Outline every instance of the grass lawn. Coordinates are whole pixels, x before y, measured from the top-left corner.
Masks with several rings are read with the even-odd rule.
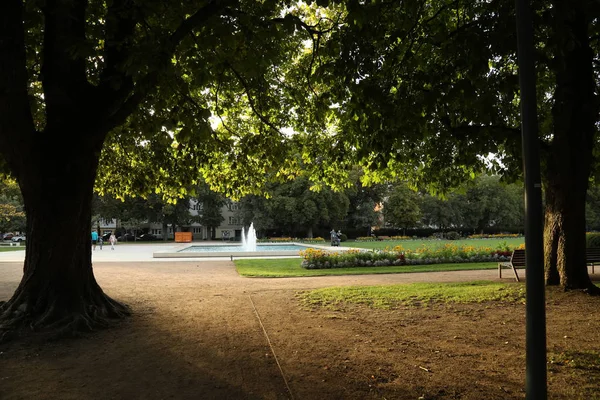
[[[317,289],[301,292],[299,296],[305,305],[329,307],[336,307],[343,304],[363,304],[371,307],[386,309],[401,305],[426,304],[434,302],[455,303],[466,303],[492,301],[525,302],[525,284],[511,284],[481,281],[461,283],[419,283],[378,286],[363,286],[337,287]]]
[[[496,262],[472,263],[458,263],[419,265],[392,266],[380,267],[360,267],[344,268],[322,269],[305,269],[301,267],[302,258],[287,258],[285,259],[240,259],[234,261],[237,271],[241,276],[252,277],[295,277],[312,276],[345,275],[382,274],[420,272],[452,271],[465,270],[494,269],[498,267]]]
[[[447,244],[461,246],[465,245],[477,247],[491,247],[495,248],[501,245],[516,246],[523,244],[525,240],[523,236],[516,238],[469,239],[455,240],[404,240],[380,241],[367,241],[363,242],[359,241],[346,241],[341,243],[340,246],[345,247],[350,247],[370,249],[384,249],[387,247],[392,248],[399,245],[408,250],[413,250],[423,246],[433,249],[440,247],[442,247]]]
[[[248,259],[234,260],[239,275],[250,277],[291,277],[341,275],[382,274],[397,273],[424,272],[490,269],[497,268],[497,262],[463,263],[455,263],[420,265],[390,266],[384,267],[363,267],[320,269],[305,269],[301,267],[302,258],[292,258],[288,259]],[[435,240],[407,240],[363,242],[349,241],[341,243],[341,247],[351,247],[367,249],[379,249],[392,248],[401,244],[405,249],[413,250],[423,246],[433,249],[449,244],[461,246],[466,245],[477,247],[489,247],[496,248],[503,245],[514,247],[524,243],[524,237],[518,238],[494,239]]]
[[[25,250],[25,245],[23,244],[19,246],[0,246],[0,252],[14,251]]]

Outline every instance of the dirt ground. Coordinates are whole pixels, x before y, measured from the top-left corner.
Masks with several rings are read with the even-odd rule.
[[[77,339],[40,344],[19,340],[0,345],[0,400],[32,399],[61,400],[145,399],[521,399],[525,397],[525,305],[485,304],[412,306],[386,311],[357,306],[335,309],[306,309],[296,297],[300,290],[339,285],[374,285],[423,281],[496,280],[496,271],[470,271],[439,273],[271,279],[242,278],[236,272],[232,262],[156,262],[94,263],[95,275],[105,293],[131,306],[133,315],[114,328],[98,331]],[[600,399],[600,299],[578,294],[548,290],[547,297],[548,398],[552,399]],[[0,300],[8,300],[21,278],[22,263],[0,263]],[[507,273],[506,282],[514,282]]]

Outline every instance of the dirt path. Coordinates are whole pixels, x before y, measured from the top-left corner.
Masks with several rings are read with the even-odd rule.
[[[427,281],[496,280],[497,270],[435,273],[266,279],[239,277],[231,261],[213,262],[156,262],[94,263],[96,279],[105,292],[133,307],[134,315],[117,328],[96,332],[79,339],[42,345],[16,343],[0,346],[0,399],[94,400],[103,399],[289,399],[523,399],[524,377],[524,306],[481,305],[414,307],[385,311],[353,306],[338,310],[303,308],[296,299],[297,290],[342,285],[373,285]],[[566,336],[578,337],[577,349],[597,348],[600,335],[590,322],[599,320],[599,303],[559,294],[549,316],[549,348],[558,351],[569,346]],[[598,379],[561,370],[552,379],[558,394],[552,398],[572,398],[574,388],[587,395],[600,387]],[[22,263],[0,263],[0,300],[8,299],[20,281]]]

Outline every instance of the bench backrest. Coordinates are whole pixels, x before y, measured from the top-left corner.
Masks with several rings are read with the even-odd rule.
[[[518,267],[525,267],[526,263],[526,259],[525,250],[523,249],[515,249],[512,254],[511,257],[511,262],[513,266]]]
[[[593,262],[600,262],[600,248],[587,248],[586,251],[586,260],[588,263]]]
[[[513,266],[518,267],[524,267],[526,264],[526,255],[524,249],[515,249],[511,256],[511,262]],[[586,260],[588,263],[595,262],[600,262],[600,248],[586,248]]]

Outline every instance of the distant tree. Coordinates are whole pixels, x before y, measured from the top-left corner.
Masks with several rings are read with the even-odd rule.
[[[18,184],[14,180],[10,179],[2,179],[0,176],[0,200],[5,201],[15,202],[23,206],[23,200]]]
[[[101,196],[95,193],[92,200],[92,226],[96,228],[102,218],[107,221],[115,220],[118,228],[120,222],[123,218],[123,212],[126,207],[124,201],[113,198],[107,195],[105,196]]]
[[[252,195],[248,195],[239,200],[239,204],[240,206],[235,215],[240,218],[244,226],[249,226],[252,222],[258,236],[268,236],[279,229],[272,217],[267,206],[268,199],[263,196]]]
[[[595,184],[597,185],[593,185],[588,189],[586,203],[586,218],[587,230],[600,230],[600,185]]]
[[[396,183],[391,186],[389,194],[383,204],[383,212],[385,224],[397,228],[402,228],[405,234],[406,229],[416,227],[419,223],[421,219],[420,201],[418,193],[412,190],[404,183]]]
[[[175,203],[167,203],[160,201],[155,206],[158,212],[158,213],[154,221],[162,224],[162,231],[164,232],[163,239],[167,240],[167,229],[168,225],[172,226],[174,232],[179,231],[180,227],[189,226],[194,222],[198,222],[199,218],[192,215],[190,211],[190,198],[186,196],[185,198],[177,200]]]
[[[454,193],[449,193],[446,199],[428,194],[423,195],[420,202],[423,226],[444,230],[451,228],[460,228],[462,225],[462,204],[464,204],[464,199],[462,199],[460,194]]]
[[[24,231],[26,226],[26,222],[24,209],[21,195],[17,184],[13,181],[0,179],[0,232],[15,231]]]
[[[224,219],[222,215],[222,207],[227,204],[227,200],[224,196],[213,191],[205,184],[200,184],[196,189],[196,200],[200,206],[198,212],[197,222],[198,222],[202,225],[207,227],[210,233],[210,239],[216,239],[216,228],[220,226]]]
[[[334,225],[339,227],[348,213],[349,199],[343,191],[335,191],[326,187],[322,187],[314,191],[308,177],[300,176],[295,179],[284,183],[273,183],[269,185],[269,197],[265,198],[254,196],[248,196],[242,199],[239,214],[243,219],[245,224],[253,222],[256,229],[267,233],[275,231],[288,235],[297,235],[305,237],[313,237],[313,230],[317,228],[329,230]]]
[[[15,231],[24,231],[25,225],[25,214],[18,205],[8,203],[4,203],[0,202],[0,232]]]
[[[311,189],[311,182],[305,177],[300,176],[292,181],[275,185],[271,197],[266,202],[266,207],[271,219],[281,231],[291,235],[297,235],[312,238],[314,229],[318,227],[322,228],[335,226],[339,226],[347,214],[349,201],[345,193],[334,191],[328,188],[322,188],[318,191]]]
[[[523,189],[515,184],[507,185],[502,183],[499,176],[494,176],[482,175],[476,178],[474,182],[466,187],[465,202],[465,206],[462,218],[466,227],[470,227],[474,230],[481,232],[486,228],[494,227],[507,228],[524,228],[524,224]]]
[[[125,228],[122,222],[128,220],[133,222],[127,224],[129,229],[133,229],[137,231],[141,231],[149,224],[156,223],[162,225],[163,240],[167,240],[168,225],[171,225],[175,231],[178,226],[187,226],[196,220],[190,213],[189,206],[190,201],[188,196],[171,201],[167,201],[154,193],[145,198],[128,196],[122,199],[117,199],[108,195],[100,196],[95,194],[92,206],[93,213],[92,220],[94,225],[99,224],[100,219],[109,220],[116,220],[118,226]]]
[[[129,217],[121,220],[121,226],[128,232],[133,233],[133,240],[141,234],[141,230],[147,222],[145,219],[142,219],[133,217]]]
[[[345,219],[345,227],[353,229],[361,229],[363,235],[365,236],[371,233],[371,227],[375,226],[379,223],[380,213],[377,209],[377,205],[382,202],[387,189],[386,185],[381,183],[376,183],[369,185],[365,185],[360,181],[363,174],[362,169],[354,168],[350,175],[351,186],[344,191],[348,197],[349,201],[348,213]]]

